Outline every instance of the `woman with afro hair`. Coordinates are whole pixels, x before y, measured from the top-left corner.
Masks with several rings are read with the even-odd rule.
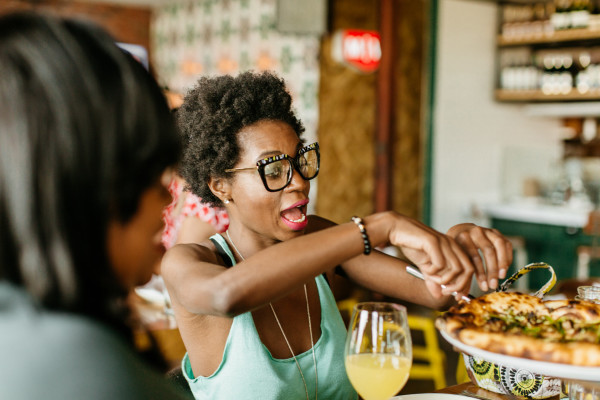
[[[317,216],[307,214],[311,179],[318,174],[320,158],[318,143],[304,144],[302,137],[304,128],[292,109],[292,101],[283,81],[271,73],[246,72],[236,76],[203,77],[186,96],[178,114],[178,122],[186,143],[180,172],[193,193],[214,206],[225,207],[230,218],[228,230],[203,243],[175,245],[163,257],[162,271],[187,353],[182,362],[183,373],[197,399],[356,399],[357,395],[345,375],[343,350],[346,331],[329,284],[337,284],[345,279],[382,294],[435,308],[443,308],[453,301],[452,292],[467,293],[474,273],[482,290],[497,287],[498,277],[503,277],[512,259],[511,245],[498,232],[469,224],[457,225],[444,235],[415,220],[391,211],[379,213],[338,225]],[[385,255],[374,248],[389,243],[400,248],[406,260]],[[405,273],[408,264],[419,266],[426,280],[421,281]],[[485,260],[487,271],[483,267],[479,249]]]

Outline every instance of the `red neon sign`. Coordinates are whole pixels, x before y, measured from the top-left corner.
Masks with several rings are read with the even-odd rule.
[[[380,35],[377,31],[357,30],[344,30],[336,33],[333,39],[333,57],[338,61],[364,72],[374,72],[379,66],[381,55]]]

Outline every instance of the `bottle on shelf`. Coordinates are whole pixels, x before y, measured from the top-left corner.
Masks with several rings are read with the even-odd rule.
[[[591,92],[600,90],[600,49],[596,48],[586,49],[588,48],[583,48],[578,52],[577,59],[578,69],[575,78],[575,85],[579,93],[585,94]]]
[[[590,10],[591,8],[589,19],[589,29],[592,30],[599,30],[600,28],[600,0],[591,0],[590,3],[591,3]]]
[[[554,0],[555,12],[551,16],[551,20],[554,30],[560,30],[569,29],[571,26],[571,13],[573,5],[574,0]]]
[[[589,25],[589,19],[591,11],[592,5],[591,0],[573,0],[573,1],[570,13],[571,24],[570,27],[574,29],[583,28],[587,28]]]
[[[546,3],[540,2],[539,3],[515,5],[515,4],[503,6],[502,13],[501,34],[506,37],[525,37],[541,35],[547,31],[549,26],[549,15],[546,8]]]
[[[513,91],[534,90],[538,88],[539,74],[539,70],[534,64],[532,58],[531,51],[525,47],[518,49],[511,49],[505,52],[502,56],[502,64],[500,74],[500,88]]]
[[[573,55],[569,52],[546,51],[539,55],[542,61],[543,69],[540,81],[540,88],[545,95],[550,95],[569,94],[573,87]]]

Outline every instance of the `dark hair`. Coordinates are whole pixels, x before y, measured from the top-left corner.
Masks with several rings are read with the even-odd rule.
[[[206,77],[201,78],[193,89],[187,93],[182,104],[177,113],[179,126],[184,142],[187,140],[180,172],[190,190],[205,202],[215,206],[222,206],[222,202],[210,190],[207,183],[210,177],[226,177],[225,169],[233,167],[239,160],[240,150],[237,139],[238,132],[244,128],[262,120],[277,120],[289,124],[300,137],[305,128],[292,110],[292,100],[282,79],[269,72],[259,73],[247,72],[234,77],[230,76]]]
[[[101,29],[89,23],[33,13],[17,13],[0,18],[0,171],[0,280],[7,280],[23,287],[48,308],[76,312],[100,319],[123,328],[125,288],[121,286],[108,260],[106,239],[109,220],[116,219],[125,222],[135,214],[142,193],[157,181],[165,167],[177,164],[180,146],[172,117],[160,88],[144,68],[116,46],[114,40]]]

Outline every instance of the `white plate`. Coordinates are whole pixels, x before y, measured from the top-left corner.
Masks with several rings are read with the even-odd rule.
[[[165,299],[164,294],[154,289],[151,289],[142,287],[138,287],[134,289],[137,295],[148,302],[151,303],[163,306],[165,305]]]
[[[395,399],[400,400],[454,400],[467,399],[472,400],[471,398],[460,395],[449,394],[437,393],[424,393],[420,394],[413,394],[397,396],[390,399],[391,400]]]
[[[484,350],[471,346],[467,345],[452,337],[444,331],[440,331],[442,337],[446,340],[453,346],[465,353],[475,356],[494,363],[513,368],[522,368],[537,374],[553,377],[583,381],[600,382],[600,367],[588,367],[540,361],[505,355]]]

